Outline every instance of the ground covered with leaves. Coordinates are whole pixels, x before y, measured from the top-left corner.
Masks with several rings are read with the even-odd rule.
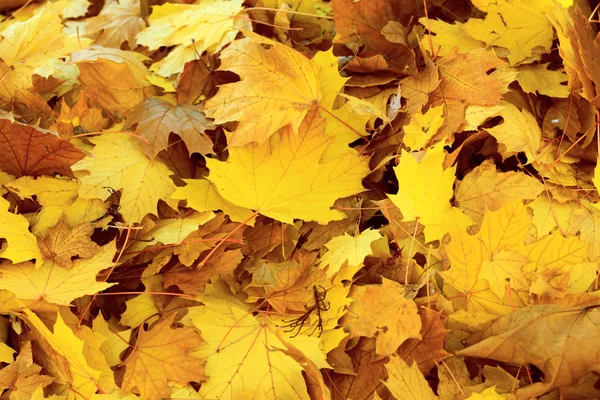
[[[600,399],[600,305],[598,276],[600,256],[600,170],[597,166],[600,95],[600,47],[596,2],[561,0],[331,0],[207,0],[172,2],[140,0],[0,1],[0,363],[0,399],[468,399]]]

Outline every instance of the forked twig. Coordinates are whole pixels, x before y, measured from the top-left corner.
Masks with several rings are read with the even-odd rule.
[[[329,310],[330,304],[325,301],[327,290],[321,286],[322,291],[319,291],[316,285],[313,285],[313,293],[314,303],[312,307],[307,307],[307,311],[303,314],[295,319],[282,321],[286,324],[280,327],[289,328],[284,330],[284,332],[288,333],[298,329],[296,333],[289,338],[293,338],[298,336],[304,325],[314,311],[316,311],[318,319],[318,323],[308,336],[312,336],[318,328],[319,332],[318,338],[323,332],[323,321],[321,312]]]

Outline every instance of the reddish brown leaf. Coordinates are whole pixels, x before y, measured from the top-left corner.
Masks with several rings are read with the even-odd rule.
[[[448,331],[444,327],[441,318],[441,314],[429,308],[424,308],[419,311],[422,321],[422,325],[421,332],[422,340],[414,339],[409,339],[400,346],[396,353],[408,364],[412,365],[413,361],[416,361],[421,371],[426,374],[442,360],[452,355],[444,349],[445,338]]]
[[[46,175],[53,176],[57,174],[70,177],[74,176],[70,166],[84,158],[84,154],[67,141],[54,136],[51,132],[28,125],[6,119],[0,119],[0,170],[17,177],[26,176],[39,176]]]
[[[333,0],[334,18],[336,25],[336,35],[334,42],[346,44],[356,42],[365,44],[365,50],[360,54],[367,57],[379,54],[384,54],[387,60],[397,71],[412,74],[417,73],[414,52],[404,44],[389,42],[381,32],[389,21],[396,21],[404,25],[408,24],[411,16],[415,14],[415,6],[420,3],[410,0],[396,1],[398,0],[370,1]]]

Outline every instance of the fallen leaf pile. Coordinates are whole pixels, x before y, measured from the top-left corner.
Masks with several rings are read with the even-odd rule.
[[[86,0],[0,1],[0,399],[448,399],[600,399],[600,168],[598,162],[600,114],[600,41],[596,3],[583,0],[330,0]]]

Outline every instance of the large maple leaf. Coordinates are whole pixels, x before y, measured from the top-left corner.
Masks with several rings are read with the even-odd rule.
[[[232,203],[284,222],[291,223],[294,218],[317,221],[323,223],[344,218],[344,214],[331,208],[335,200],[364,191],[361,181],[369,172],[368,159],[359,155],[352,149],[338,159],[325,163],[319,163],[320,157],[331,139],[322,133],[324,121],[314,110],[302,123],[298,134],[294,134],[291,127],[283,128],[276,140],[258,146],[250,144],[242,148],[230,148],[228,162],[207,159],[207,165],[210,170],[209,179],[223,198]],[[308,202],[312,207],[305,207]]]

